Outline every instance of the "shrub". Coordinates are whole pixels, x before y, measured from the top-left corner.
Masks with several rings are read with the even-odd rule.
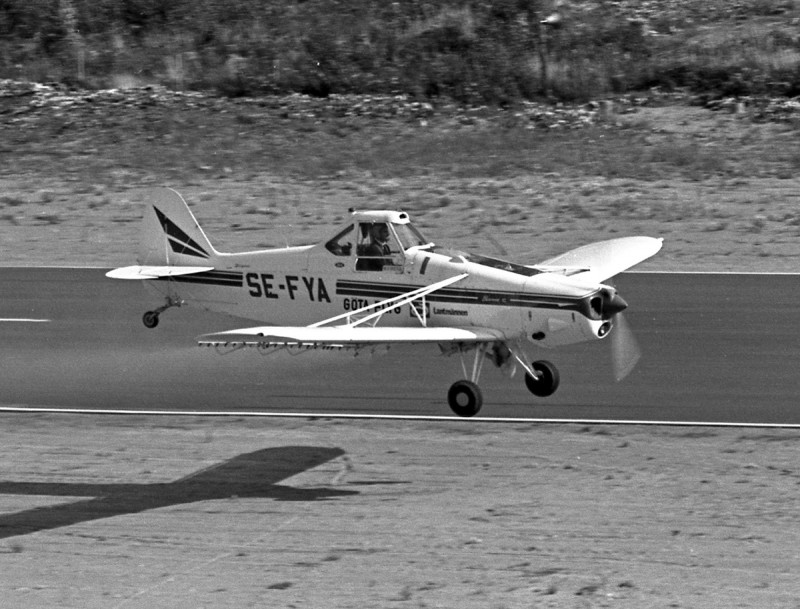
[[[800,10],[792,0],[759,0],[730,7],[730,2],[654,2],[645,14],[649,21],[626,18],[625,3],[587,2],[561,6],[566,16],[562,27],[549,29],[542,40],[536,25],[553,4],[550,0],[452,0],[446,3],[429,0],[402,0],[395,2],[312,0],[83,0],[1,0],[0,5],[0,77],[24,74],[37,80],[84,80],[85,85],[104,86],[124,75],[174,86],[214,89],[229,96],[299,92],[321,96],[333,93],[405,93],[428,97],[445,96],[465,102],[503,104],[548,93],[560,100],[582,100],[654,86],[665,88],[684,87],[713,95],[741,95],[759,93],[797,94],[800,89],[800,51],[791,18]],[[542,56],[546,59],[548,81],[542,81]],[[761,15],[784,14],[780,22]]]

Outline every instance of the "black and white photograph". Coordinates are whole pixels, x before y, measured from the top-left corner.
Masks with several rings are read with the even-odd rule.
[[[0,605],[5,609],[303,609],[752,608],[800,609],[800,373],[800,0],[0,0]]]

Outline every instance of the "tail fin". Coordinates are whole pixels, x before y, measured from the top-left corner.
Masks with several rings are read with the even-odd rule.
[[[208,265],[218,254],[200,227],[185,201],[179,193],[168,187],[149,190],[146,196],[148,201],[142,222],[142,229],[139,253],[139,264],[144,265],[188,266]]]

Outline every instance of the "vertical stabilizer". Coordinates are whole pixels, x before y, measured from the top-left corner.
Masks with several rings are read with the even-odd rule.
[[[190,266],[209,265],[217,253],[200,227],[185,201],[179,193],[169,188],[158,188],[147,191],[145,195],[147,201],[142,222],[142,230],[138,261],[140,265]]]

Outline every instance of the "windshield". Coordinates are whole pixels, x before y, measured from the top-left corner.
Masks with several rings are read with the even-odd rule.
[[[418,246],[423,246],[432,244],[413,226],[409,222],[404,224],[391,224],[394,230],[400,243],[401,247],[405,250],[411,247]]]
[[[463,253],[459,252],[464,259],[470,262],[498,269],[507,271],[526,276],[533,276],[543,272],[530,267],[507,261],[480,255]]]

